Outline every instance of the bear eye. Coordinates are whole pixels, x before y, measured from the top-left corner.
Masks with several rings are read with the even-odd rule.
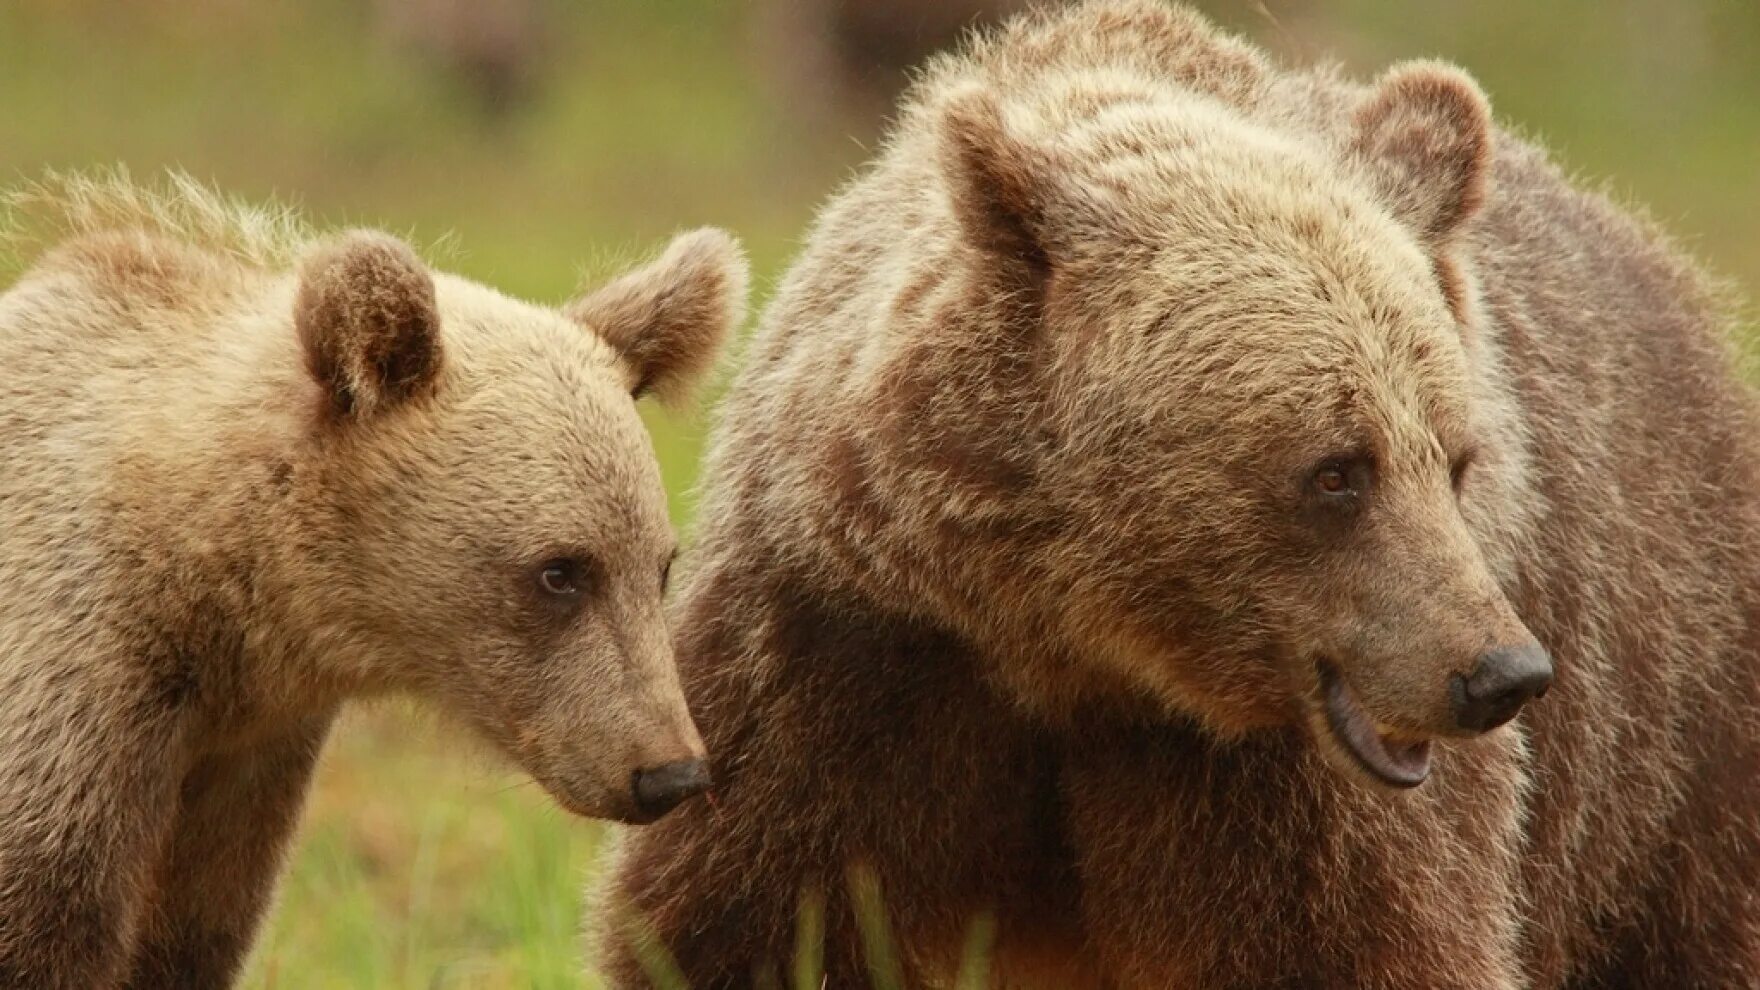
[[[670,572],[674,561],[677,555],[676,549],[665,561],[662,565],[660,575],[660,586],[662,593],[665,593],[669,585]]]
[[[1358,456],[1342,456],[1327,459],[1316,466],[1309,477],[1309,486],[1314,493],[1328,500],[1342,500],[1349,499],[1366,491],[1371,481],[1372,468],[1367,458]]]
[[[587,565],[578,558],[557,558],[545,562],[538,570],[536,581],[541,591],[552,597],[560,599],[572,599],[580,596],[586,585]]]

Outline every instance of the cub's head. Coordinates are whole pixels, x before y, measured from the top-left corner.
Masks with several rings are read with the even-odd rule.
[[[1277,725],[1301,726],[1340,767],[1391,787],[1415,787],[1430,773],[1432,740],[1491,731],[1548,688],[1551,664],[1501,591],[1497,535],[1522,455],[1503,399],[1485,379],[1468,268],[1472,222],[1485,199],[1494,133],[1482,93],[1456,70],[1421,63],[1396,68],[1365,96],[1345,134],[1330,139],[1257,125],[1219,103],[1182,93],[1097,97],[1093,114],[1050,124],[980,89],[954,95],[941,110],[942,164],[966,270],[979,286],[959,303],[983,318],[943,321],[938,355],[908,354],[915,375],[956,382],[980,350],[986,385],[967,394],[994,405],[921,418],[919,443],[969,444],[945,459],[966,466],[1005,451],[1032,451],[990,494],[993,518],[1006,520],[1010,501],[1040,512],[1035,526],[986,524],[1028,546],[1042,592],[1030,608],[1081,662],[1097,664],[1221,734]],[[1010,610],[1034,594],[1009,581]],[[987,495],[975,489],[944,502],[970,506]]]
[[[721,232],[706,230],[678,237],[660,258],[557,310],[520,303],[461,279],[434,274],[401,242],[373,232],[349,234],[309,254],[299,276],[294,320],[313,390],[306,497],[319,503],[302,567],[321,622],[359,653],[360,680],[435,696],[509,754],[566,807],[579,813],[639,821],[655,817],[707,785],[702,745],[681,695],[661,605],[676,544],[656,459],[634,401],[644,395],[680,396],[708,367],[744,305],[745,267],[735,243]]]

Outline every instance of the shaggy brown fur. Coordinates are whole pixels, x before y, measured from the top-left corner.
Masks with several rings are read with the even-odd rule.
[[[788,961],[802,888],[828,892],[826,963],[833,987],[866,981],[843,875],[857,861],[878,875],[911,985],[945,983],[973,919],[995,917],[997,985],[1243,988],[1737,987],[1760,984],[1760,425],[1725,343],[1733,326],[1696,270],[1646,224],[1567,182],[1535,148],[1492,127],[1483,94],[1456,69],[1408,63],[1367,87],[1325,71],[1284,71],[1188,12],[1145,0],[1106,0],[1026,20],[929,70],[879,160],[831,202],[771,309],[717,427],[695,557],[675,626],[688,696],[716,761],[719,798],[633,837],[614,898],[646,916],[697,989],[748,985]],[[1513,724],[1475,737],[1458,724],[1456,685],[1494,647],[1522,647],[1531,635],[1552,652],[1556,683]],[[1327,713],[1341,697],[1370,736],[1430,761],[1422,784],[1400,792],[1377,784]],[[641,981],[624,944],[608,960],[621,986]]]
[[[0,302],[0,834],[0,987],[218,987],[230,982],[268,898],[316,756],[337,706],[348,698],[405,690],[435,698],[468,720],[576,813],[636,819],[632,772],[701,754],[701,742],[682,701],[661,608],[663,574],[674,548],[659,473],[629,391],[638,381],[674,393],[707,362],[743,300],[743,264],[727,235],[708,230],[682,236],[665,257],[560,312],[511,300],[475,284],[432,272],[399,240],[366,231],[313,240],[276,216],[235,208],[192,186],[158,198],[121,182],[71,181],[37,196],[69,229]]]

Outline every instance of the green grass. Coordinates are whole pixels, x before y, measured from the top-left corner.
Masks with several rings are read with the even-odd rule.
[[[807,133],[797,101],[764,84],[746,5],[700,0],[621,0],[555,5],[543,99],[504,127],[486,128],[464,105],[451,81],[377,41],[358,2],[269,4],[230,0],[13,0],[0,4],[0,180],[124,162],[139,177],[173,165],[240,195],[291,198],[324,222],[384,225],[426,243],[453,234],[445,266],[531,299],[564,300],[586,272],[653,250],[674,230],[714,222],[741,234],[754,258],[761,300],[820,199],[862,154],[873,127],[854,121],[845,133]],[[610,828],[576,820],[407,705],[353,713],[327,751],[281,901],[250,963],[247,987],[595,987],[581,960],[585,889],[603,862]],[[1528,2],[1216,0],[1208,6],[1228,21],[1297,58],[1333,53],[1365,73],[1395,58],[1434,54],[1464,61],[1488,88],[1501,115],[1547,140],[1570,166],[1643,203],[1724,273],[1760,286],[1760,69],[1760,6],[1725,0],[1571,0]],[[688,524],[702,418],[648,411],[680,525]],[[794,972],[777,975],[787,986],[816,987],[818,930],[807,911]],[[963,987],[977,987],[988,928],[974,927]]]
[[[492,767],[445,735],[452,729],[401,705],[352,714],[329,749],[301,840],[297,862],[251,966],[245,985],[293,989],[343,986],[572,988],[582,985],[580,922],[584,885],[607,851],[608,828],[560,813],[524,778]]]

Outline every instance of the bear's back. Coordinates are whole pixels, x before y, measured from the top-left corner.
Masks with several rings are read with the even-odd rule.
[[[7,398],[8,412],[41,424],[59,419],[116,418],[151,409],[175,410],[181,398],[203,390],[254,342],[246,339],[255,312],[267,313],[278,288],[290,309],[291,285],[277,287],[272,276],[230,262],[196,247],[137,230],[82,235],[56,247],[0,296],[0,357],[11,371],[13,391]]]
[[[4,437],[6,470],[0,473],[0,525],[15,535],[0,542],[0,582],[15,590],[10,604],[38,626],[61,611],[121,617],[148,607],[141,582],[167,567],[172,551],[225,539],[210,501],[233,479],[215,477],[217,451],[246,454],[238,439],[260,433],[269,420],[260,367],[267,361],[297,371],[296,355],[285,317],[277,325],[273,313],[291,309],[291,286],[190,245],[138,230],[77,235],[48,252],[0,297],[0,366],[7,369],[6,388],[0,388],[0,437]]]

